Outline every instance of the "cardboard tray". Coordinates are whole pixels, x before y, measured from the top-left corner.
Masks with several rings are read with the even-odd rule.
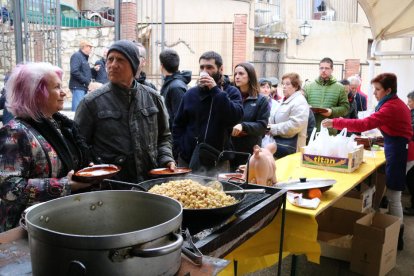
[[[301,163],[302,166],[311,168],[341,172],[347,172],[347,173],[355,171],[361,164],[363,160],[363,155],[364,149],[363,145],[359,145],[353,152],[349,152],[347,158],[332,157],[328,156],[317,155],[305,154],[305,148],[307,147],[302,147],[300,150],[302,154]]]

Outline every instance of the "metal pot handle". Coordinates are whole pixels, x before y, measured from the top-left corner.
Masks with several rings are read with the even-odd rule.
[[[28,207],[22,212],[21,217],[19,221],[20,226],[25,230],[28,231],[26,222],[25,217],[26,213],[27,213],[34,208],[40,204],[42,203],[39,203]]]
[[[130,254],[131,256],[140,257],[155,257],[165,255],[180,249],[183,243],[183,238],[180,234],[173,233],[172,234],[176,240],[170,244],[163,246],[155,248],[143,249],[135,247],[131,249]]]
[[[66,274],[68,276],[82,276],[86,275],[86,269],[85,265],[81,262],[77,260],[72,260],[69,264],[68,270]]]

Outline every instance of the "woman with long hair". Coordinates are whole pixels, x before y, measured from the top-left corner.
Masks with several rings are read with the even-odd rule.
[[[234,67],[234,82],[236,86],[240,91],[242,98],[244,115],[241,123],[234,126],[232,130],[232,138],[231,140],[235,151],[242,152],[252,153],[254,145],[258,145],[261,146],[261,141],[266,131],[270,110],[268,102],[265,96],[261,95],[256,73],[256,72],[252,64],[248,63],[240,63]],[[244,162],[240,158],[235,165],[239,165]]]

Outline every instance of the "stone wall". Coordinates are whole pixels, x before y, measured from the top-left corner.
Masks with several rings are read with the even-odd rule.
[[[114,31],[114,27],[101,27],[97,28],[89,28],[67,29],[62,29],[61,34],[62,45],[61,46],[61,52],[62,68],[64,71],[63,87],[67,89],[70,75],[70,58],[73,53],[79,50],[79,42],[84,39],[88,40],[95,46],[91,55],[90,54],[89,62],[92,67],[96,60],[100,59],[102,56],[103,49],[110,46],[114,41],[115,35]]]

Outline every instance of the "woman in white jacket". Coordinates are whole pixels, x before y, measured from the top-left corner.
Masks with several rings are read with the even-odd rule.
[[[282,76],[282,84],[284,98],[278,101],[279,102],[279,106],[269,119],[269,123],[270,127],[269,134],[273,136],[277,143],[277,150],[275,157],[280,158],[297,151],[306,144],[307,127],[309,115],[309,106],[305,98],[300,91],[301,87],[301,81],[299,75],[296,73],[288,73]]]

